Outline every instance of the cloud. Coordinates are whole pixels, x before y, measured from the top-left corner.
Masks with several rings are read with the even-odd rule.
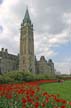
[[[4,32],[3,31],[3,28],[0,24],[0,33]]]
[[[48,42],[50,45],[51,46],[55,46],[53,47],[64,44],[70,41],[71,39],[71,35],[69,35],[69,31],[64,31],[63,33],[53,36],[53,35],[49,38]]]
[[[20,37],[15,36],[15,34],[10,31],[11,32],[7,31],[7,30],[6,28],[3,32],[3,34],[1,34],[0,41],[0,48],[3,48],[1,47],[9,49],[9,53],[17,54],[19,51],[19,39],[18,38]]]
[[[0,0],[0,6],[3,2],[3,0]]]
[[[68,58],[67,56],[66,58],[63,59],[65,60],[61,59],[63,60],[59,62],[55,62],[56,71],[60,71],[61,73],[70,74],[71,70],[71,57]]]

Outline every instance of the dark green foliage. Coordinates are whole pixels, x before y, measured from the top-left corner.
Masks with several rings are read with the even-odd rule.
[[[18,71],[14,71],[12,72],[8,72],[1,75],[0,76],[0,81],[1,85],[3,83],[12,83],[17,82],[15,83],[20,82],[26,81],[26,82],[38,80],[49,79],[48,75],[46,74],[33,74],[30,72],[22,72]]]
[[[58,79],[62,79],[67,80],[71,79],[71,76],[67,75],[57,75],[56,78]]]

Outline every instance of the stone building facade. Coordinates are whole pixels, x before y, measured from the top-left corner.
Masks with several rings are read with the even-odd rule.
[[[7,49],[2,48],[0,52],[0,74],[4,73],[5,72],[13,71],[18,69],[19,64],[17,63],[19,63],[18,59],[19,57],[15,55],[9,54]]]
[[[33,73],[40,74],[38,73],[44,74],[48,74],[49,76],[53,76],[55,75],[54,68],[54,64],[52,60],[50,59],[47,61],[44,56],[41,56],[39,61],[38,62],[34,53],[34,36],[33,29],[33,25],[30,18],[29,13],[27,8],[24,19],[21,25],[20,34],[20,51],[19,56],[15,55],[9,54],[7,49],[3,50],[5,49],[3,47],[2,50],[0,52],[0,73],[11,71],[20,69],[18,70],[21,71],[25,72],[24,71],[26,72],[29,71]]]

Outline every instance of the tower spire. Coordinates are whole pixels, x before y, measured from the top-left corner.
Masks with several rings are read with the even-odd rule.
[[[24,20],[23,19],[24,23],[26,23],[31,22],[29,14],[28,7],[26,9]]]

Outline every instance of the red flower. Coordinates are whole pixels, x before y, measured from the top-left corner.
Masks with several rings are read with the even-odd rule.
[[[22,98],[22,103],[26,103],[28,101],[24,98]]]
[[[71,102],[69,102],[70,107],[71,106]]]
[[[31,92],[31,96],[34,96],[35,92],[33,89]]]
[[[42,108],[46,106],[44,105],[46,104],[42,103]]]
[[[22,89],[20,89],[16,92],[19,94],[23,94],[24,92],[24,90]]]
[[[46,103],[50,102],[49,101],[49,100],[46,96]]]
[[[61,105],[61,108],[65,108],[67,107],[63,105],[62,107]]]
[[[39,97],[37,96],[34,98],[37,100],[39,100]]]
[[[46,92],[45,92],[41,95],[46,96],[49,94]]]
[[[27,100],[27,102],[32,103],[33,105],[34,101],[29,97]]]
[[[7,95],[6,97],[9,99],[13,98],[12,97],[12,95]]]
[[[35,108],[38,108],[39,106],[39,102],[36,102],[35,104]]]

